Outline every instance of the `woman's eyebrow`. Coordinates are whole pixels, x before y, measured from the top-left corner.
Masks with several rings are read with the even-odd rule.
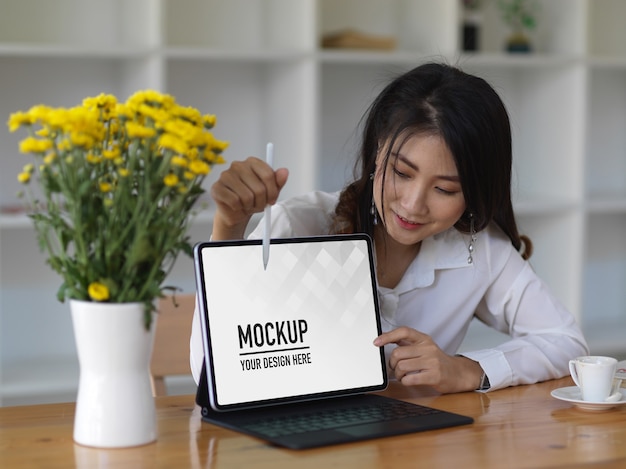
[[[415,171],[419,171],[419,167],[407,158],[400,153],[395,153],[396,158]],[[458,175],[437,175],[436,178],[445,180],[453,182],[460,182],[460,179]]]

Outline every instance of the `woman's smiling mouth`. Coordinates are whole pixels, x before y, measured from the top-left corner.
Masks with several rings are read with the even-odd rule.
[[[395,213],[396,218],[400,226],[405,229],[416,229],[422,226],[424,225],[410,220],[399,215],[399,214]]]

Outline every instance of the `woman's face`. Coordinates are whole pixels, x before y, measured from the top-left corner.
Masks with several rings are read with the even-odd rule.
[[[414,245],[428,237],[447,230],[457,222],[464,212],[466,207],[457,169],[451,153],[442,138],[436,135],[413,135],[402,144],[393,148],[387,162],[387,169],[384,180],[384,194],[382,190],[383,180],[383,166],[387,148],[383,145],[377,157],[377,167],[374,180],[374,199],[388,236],[398,243],[405,246]]]

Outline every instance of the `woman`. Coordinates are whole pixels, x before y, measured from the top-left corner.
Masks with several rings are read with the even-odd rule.
[[[505,107],[496,92],[485,81],[447,65],[432,63],[417,67],[393,80],[372,103],[365,121],[356,180],[338,194],[315,192],[274,205],[289,176],[285,167],[274,171],[261,160],[252,157],[243,162],[234,162],[211,188],[217,207],[211,239],[241,239],[252,215],[272,204],[272,237],[285,237],[337,233],[366,232],[373,238],[384,333],[373,342],[385,348],[390,375],[406,385],[428,385],[443,393],[477,390],[482,391],[558,378],[568,374],[568,359],[588,353],[587,345],[572,315],[557,301],[527,261],[532,251],[532,242],[518,233],[510,196],[512,152],[509,120]],[[499,347],[455,355],[473,317],[511,337]],[[197,319],[191,338],[191,366],[197,381],[202,360],[202,343]],[[259,228],[250,236],[260,237]]]

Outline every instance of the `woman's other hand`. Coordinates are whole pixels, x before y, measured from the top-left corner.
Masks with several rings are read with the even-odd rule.
[[[447,355],[437,346],[430,336],[407,327],[400,327],[377,337],[373,344],[377,346],[382,346],[393,343],[398,346],[390,353],[389,365],[397,380],[406,385],[428,385],[443,393],[449,393],[475,390],[480,384],[483,371],[478,363],[465,357]]]
[[[288,178],[288,170],[284,168],[274,170],[264,161],[255,157],[250,157],[243,161],[234,161],[227,170],[222,172],[219,178],[213,185],[211,189],[211,195],[216,204],[217,208],[214,219],[212,236],[212,240],[239,239],[243,238],[246,227],[253,214],[263,211],[266,205],[272,205],[277,202],[278,197]]]

